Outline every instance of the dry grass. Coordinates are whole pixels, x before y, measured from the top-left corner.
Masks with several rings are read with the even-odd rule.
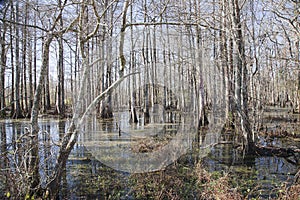
[[[285,200],[300,200],[300,184],[294,184],[296,185],[289,186],[289,187],[285,185],[284,187],[283,185],[283,188],[279,190],[279,197],[276,199]]]
[[[197,182],[199,186],[201,189],[201,191],[199,195],[199,199],[207,199],[205,200],[214,199],[224,199],[239,200],[244,198],[241,195],[237,190],[238,189],[232,188],[230,187],[228,174],[218,177],[213,177],[213,175],[205,170],[199,162],[196,167]]]
[[[197,164],[196,168],[191,168],[184,166],[170,166],[164,171],[157,172],[145,174],[136,174],[131,176],[132,184],[132,193],[135,198],[140,199],[158,199],[156,200],[165,199],[227,199],[236,200],[243,199],[242,195],[235,189],[230,188],[229,179],[228,175],[217,177],[213,177],[215,176],[208,172],[200,165],[202,164]]]
[[[184,199],[195,199],[196,196],[194,191],[196,190],[196,180],[193,174],[193,170],[184,167],[180,169],[174,166],[171,166],[166,170],[144,174],[135,174],[131,175],[132,195],[137,199],[154,199],[158,200],[165,199],[179,200]]]

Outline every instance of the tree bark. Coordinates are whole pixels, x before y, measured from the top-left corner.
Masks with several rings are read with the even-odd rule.
[[[203,48],[202,39],[200,27],[197,27],[197,60],[199,68],[199,96],[199,119],[198,128],[208,125],[208,119],[206,114],[205,105],[205,94],[204,89],[203,70],[203,52],[202,54]]]
[[[5,43],[5,38],[7,30],[7,24],[5,23],[2,24],[1,30],[2,34],[0,36],[1,54],[0,52],[0,118],[5,117],[6,113],[5,108],[6,110],[5,93],[5,73],[7,57],[6,58],[7,50]],[[4,16],[6,15],[7,9],[5,9],[3,15]],[[8,6],[7,7],[8,9]]]
[[[226,127],[232,127],[233,125],[233,108],[231,99],[232,97],[232,93],[230,85],[231,85],[230,81],[233,81],[230,76],[230,62],[229,58],[230,54],[230,48],[228,51],[228,46],[229,40],[227,32],[227,27],[229,24],[227,18],[228,13],[227,2],[226,0],[222,0],[221,14],[220,43],[220,49],[222,73],[223,85],[223,94],[225,111]]]
[[[57,70],[58,74],[58,78],[57,95],[57,104],[56,108],[57,112],[60,116],[64,116],[65,114],[65,106],[64,99],[65,101],[64,78],[64,61],[63,63],[64,53],[63,38],[62,33],[58,38],[58,42],[59,50]],[[61,31],[63,28],[63,20],[64,19],[60,18],[60,22]],[[62,0],[59,0],[58,5],[60,8],[61,10],[62,8]]]
[[[235,94],[236,100],[236,106],[243,135],[244,143],[244,147],[246,152],[251,152],[254,145],[254,139],[252,133],[250,122],[248,114],[248,73],[246,63],[245,53],[244,42],[242,31],[242,27],[240,17],[240,9],[238,0],[231,0],[232,15],[233,29],[234,40],[237,48],[236,53],[236,60],[237,64],[236,69],[236,90]]]
[[[44,84],[45,78],[48,74],[49,56],[50,43],[52,42],[53,38],[53,34],[47,34],[43,44],[42,61],[41,69],[40,74],[40,78],[35,92],[31,114],[31,126],[32,144],[33,144],[32,148],[30,152],[31,156],[30,167],[30,174],[32,174],[32,179],[29,192],[31,197],[34,193],[37,193],[38,191],[40,182],[39,177],[39,169],[38,144],[38,134],[40,129],[38,123],[38,116],[41,98],[44,87],[43,88]]]
[[[121,63],[119,73],[121,78],[124,73],[125,65],[126,65],[126,61],[124,53],[124,47],[125,33],[126,27],[127,21],[126,23],[127,17],[127,12],[129,5],[129,1],[127,0],[125,0],[123,7],[122,25],[121,30],[120,37],[119,54],[120,59]]]
[[[10,117],[13,117],[15,112],[14,100],[15,80],[15,76],[14,69],[15,71],[14,56],[14,49],[12,48],[10,48],[10,55],[11,71],[12,71],[11,76],[11,90],[12,92],[10,96],[10,102],[11,108],[10,113]],[[14,9],[13,2],[14,1],[10,0],[11,11],[10,14],[10,20],[12,21],[16,20],[14,18]],[[14,36],[13,29],[13,24],[10,24],[10,44],[13,44],[13,34]]]
[[[33,80],[33,47],[31,42],[30,41],[28,48],[28,77],[29,81],[28,85],[29,93],[28,95],[29,101],[27,117],[31,118],[31,109],[33,105],[33,83],[34,85]]]
[[[21,109],[20,100],[21,100],[20,91],[20,67],[21,69],[20,62],[20,41],[19,26],[17,25],[15,25],[15,35],[16,33],[15,42],[16,46],[15,51],[15,61],[14,80],[14,112],[12,118],[21,118],[23,117]],[[19,21],[19,1],[17,1],[16,4],[16,21]]]
[[[298,70],[298,93],[297,91],[298,95],[297,93],[298,97],[298,113],[300,113],[300,40],[298,40],[298,43],[297,41],[296,46],[298,46],[297,56]]]
[[[136,81],[135,76],[133,76],[132,81],[132,87],[129,84],[129,88],[132,88],[132,92],[131,90],[130,94],[130,122],[134,123],[138,123],[138,120],[136,110],[136,96],[137,98],[136,89]],[[134,72],[136,69],[135,51],[132,51],[131,54],[131,72]],[[130,27],[131,50],[132,49],[136,48],[135,47],[133,40],[134,42],[134,36],[133,27]],[[130,14],[130,20],[133,21],[133,9],[131,5]],[[131,82],[131,81],[129,82],[130,84]],[[130,78],[129,80],[131,80]]]
[[[196,26],[196,43],[197,41],[196,50],[196,62],[199,68],[199,104],[198,102],[199,108],[199,117],[198,115],[199,120],[198,125],[198,129],[203,126],[207,126],[209,124],[207,114],[205,108],[205,99],[204,80],[204,73],[203,75],[204,69],[203,58],[203,40],[200,26]],[[197,20],[200,20],[201,18],[200,9],[201,9],[197,3],[196,1],[194,6],[197,13]]]
[[[23,33],[22,37],[23,39],[22,44],[23,42],[22,51],[22,58],[23,70],[22,85],[23,85],[21,89],[23,98],[21,103],[22,105],[22,109],[24,112],[24,116],[27,116],[28,114],[28,101],[27,82],[27,53],[27,48],[28,32],[27,27],[24,26],[23,29]],[[28,5],[29,4],[25,3],[25,15],[24,24],[28,24]]]

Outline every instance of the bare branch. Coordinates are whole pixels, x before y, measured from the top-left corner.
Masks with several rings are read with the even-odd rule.
[[[7,20],[2,18],[0,18],[0,22],[1,21],[4,23],[8,23],[21,26],[24,27],[34,28],[42,31],[47,32],[48,30],[39,26],[35,25],[21,23],[16,21]]]
[[[283,14],[278,11],[272,11],[276,16],[288,22],[289,22],[289,23],[297,33],[300,33],[300,32],[299,28],[300,24],[298,20],[297,22],[298,16],[293,17],[295,18],[290,18],[283,16]],[[296,25],[293,23],[296,22]]]
[[[209,28],[215,30],[219,30],[219,28],[214,27],[214,26],[202,24],[200,23],[184,22],[136,22],[138,23],[134,23],[126,24],[126,26],[125,28],[133,26],[152,26],[163,25],[180,26],[198,26],[206,28]]]
[[[82,42],[86,42],[90,39],[96,34],[99,29],[100,26],[108,26],[105,24],[103,24],[100,22],[102,17],[104,16],[107,11],[111,6],[112,4],[116,2],[117,1],[112,1],[104,10],[101,15],[99,15],[95,1],[93,1],[92,4],[94,14],[96,17],[97,22],[96,26],[92,32],[84,39],[83,38]]]

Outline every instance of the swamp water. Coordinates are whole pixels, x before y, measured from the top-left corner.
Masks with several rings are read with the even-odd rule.
[[[291,182],[299,167],[282,158],[272,157],[247,157],[243,158],[231,144],[214,145],[219,141],[223,141],[228,137],[221,135],[219,127],[214,127],[204,135],[197,135],[194,127],[195,121],[175,113],[166,114],[163,119],[159,116],[152,115],[150,124],[145,125],[142,116],[139,123],[134,125],[128,123],[129,116],[128,112],[115,113],[113,121],[101,121],[94,118],[88,120],[82,130],[79,140],[72,152],[67,163],[66,171],[62,179],[62,186],[60,193],[60,199],[133,199],[150,198],[153,194],[157,195],[161,191],[166,191],[170,181],[179,186],[173,189],[173,194],[186,199],[196,199],[197,194],[197,179],[190,174],[200,160],[203,166],[216,176],[222,176],[229,173],[234,178],[230,181],[246,196],[267,198],[276,196],[274,189],[279,187],[285,182]],[[41,132],[40,137],[40,173],[44,184],[51,171],[59,148],[52,143],[58,143],[69,124],[68,120],[60,120],[48,118],[41,118],[40,123]],[[1,132],[1,164],[5,160],[2,156],[5,150],[11,156],[16,148],[16,142],[28,125],[28,121],[5,120],[0,122]],[[0,187],[0,198],[5,192],[5,183],[1,176]],[[176,154],[164,149],[167,144],[172,144],[168,149],[176,152]],[[5,162],[13,162],[12,157],[8,156]],[[292,144],[300,147],[300,141]],[[284,141],[278,140],[278,144],[283,145]],[[14,166],[9,163],[5,166]],[[176,145],[180,149],[176,150]],[[147,162],[150,158],[151,162]]]

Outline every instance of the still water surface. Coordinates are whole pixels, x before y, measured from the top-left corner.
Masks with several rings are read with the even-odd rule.
[[[200,141],[195,139],[193,121],[188,120],[181,116],[173,115],[166,119],[152,119],[152,124],[146,124],[141,120],[139,124],[133,125],[127,123],[128,113],[118,113],[114,119],[110,121],[94,121],[84,128],[77,144],[73,150],[67,163],[66,172],[62,178],[61,198],[78,198],[82,199],[97,198],[101,199],[106,198],[135,199],[131,194],[130,172],[117,169],[113,166],[108,165],[95,155],[95,148],[99,148],[103,152],[113,148],[117,147],[118,151],[108,151],[112,154],[107,153],[105,159],[111,159],[115,163],[122,162],[131,156],[125,152],[134,151],[140,151],[147,136],[155,139],[158,144],[167,144],[179,131],[183,131],[187,136],[184,141],[188,148],[184,155],[180,156],[180,160],[186,164],[191,168],[195,167],[195,159],[201,158],[204,165],[210,172],[219,173],[230,173],[236,175],[236,185],[243,189],[244,192],[255,187],[256,191],[253,196],[269,197],[272,193],[273,189],[280,186],[284,181],[291,181],[298,168],[284,159],[275,157],[248,157],[244,158],[229,144],[207,147],[204,154],[203,146],[204,142],[213,143],[223,138],[207,136],[211,140],[201,140],[202,144],[194,144]],[[44,184],[51,173],[59,147],[53,145],[60,141],[69,124],[68,120],[61,120],[50,118],[42,118],[39,123],[41,128],[40,138],[40,172]],[[24,132],[28,126],[29,121],[22,121],[6,120],[0,122],[1,132],[1,155],[5,152],[13,152],[16,147],[16,141]],[[150,147],[146,146],[145,151],[150,152],[155,150],[159,145]],[[5,182],[0,182],[0,191],[3,195],[5,188]],[[182,127],[182,119],[186,125]],[[171,162],[167,165],[173,165]]]

